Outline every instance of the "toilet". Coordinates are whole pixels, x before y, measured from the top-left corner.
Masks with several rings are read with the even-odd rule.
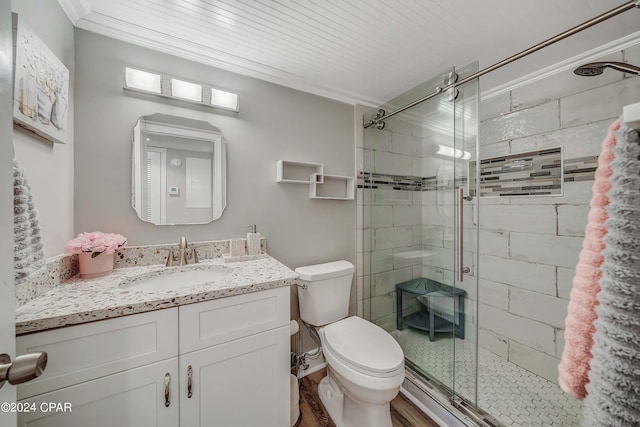
[[[391,427],[390,402],[398,393],[405,376],[403,352],[399,345],[385,330],[357,316],[348,317],[349,302],[354,265],[346,261],[337,261],[329,263],[300,267],[295,270],[299,277],[298,296],[301,320],[315,327],[320,337],[323,352],[327,365],[327,375],[319,384],[318,391],[321,400],[337,427]]]

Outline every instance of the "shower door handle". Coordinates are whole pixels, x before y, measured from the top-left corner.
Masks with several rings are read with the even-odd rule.
[[[465,268],[463,264],[464,244],[464,201],[473,199],[469,196],[464,196],[464,186],[457,187],[457,211],[458,209],[457,223],[457,275],[460,282],[464,280],[464,274],[470,272],[470,268]]]

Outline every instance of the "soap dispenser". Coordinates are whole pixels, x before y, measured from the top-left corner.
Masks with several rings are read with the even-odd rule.
[[[247,234],[247,245],[248,255],[259,255],[261,251],[260,250],[260,245],[261,235],[257,231],[256,225],[251,225],[247,227],[249,231]]]

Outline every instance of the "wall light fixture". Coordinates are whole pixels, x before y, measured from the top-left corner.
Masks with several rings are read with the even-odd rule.
[[[182,80],[168,75],[162,74],[136,69],[129,67],[125,67],[123,89],[130,91],[145,93],[188,102],[234,112],[239,112],[239,98],[237,94],[219,89],[213,87],[209,85]]]

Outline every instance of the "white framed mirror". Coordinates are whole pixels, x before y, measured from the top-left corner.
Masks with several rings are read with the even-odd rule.
[[[205,224],[220,218],[226,206],[226,144],[220,129],[204,121],[157,113],[139,118],[133,130],[132,171],[132,206],[140,219],[158,225]]]

